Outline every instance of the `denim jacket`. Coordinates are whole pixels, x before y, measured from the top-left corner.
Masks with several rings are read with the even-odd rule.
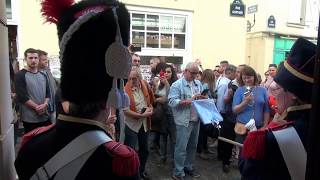
[[[189,123],[191,119],[191,110],[192,106],[190,105],[186,107],[187,106],[180,106],[179,104],[181,100],[190,99],[192,98],[192,94],[190,85],[188,83],[184,77],[180,78],[180,79],[173,83],[170,89],[168,97],[169,102],[168,103],[169,105],[172,109],[173,114],[175,123],[178,125],[182,125],[183,126],[188,127]],[[204,90],[203,89],[201,82],[197,80],[192,80],[195,85],[199,94],[200,93]]]

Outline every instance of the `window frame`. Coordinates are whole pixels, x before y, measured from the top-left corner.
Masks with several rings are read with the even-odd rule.
[[[130,19],[133,20],[133,14],[145,15],[144,16],[144,26],[143,30],[137,30],[133,29],[133,24],[130,25],[130,42],[132,45],[133,41],[133,33],[135,32],[140,33],[144,33],[144,40],[142,48],[147,49],[153,49],[157,50],[161,49],[172,50],[186,50],[187,48],[188,34],[188,15],[182,14],[166,13],[156,12],[136,11],[132,10],[134,11],[130,11]],[[158,31],[154,30],[149,30],[147,29],[148,25],[148,15],[154,16],[158,16]],[[148,47],[147,41],[148,37],[147,34],[149,33],[153,33],[157,34],[158,38],[157,37],[158,42],[158,46],[156,47]],[[172,22],[171,26],[172,30],[170,31],[163,31],[161,28],[164,24],[162,20],[160,20],[164,17],[172,17]],[[185,22],[184,23],[185,28],[184,32],[175,31],[175,22],[176,18],[184,18]],[[171,35],[171,47],[162,47],[161,42],[161,40],[162,34],[167,35]],[[184,48],[175,48],[175,35],[184,35]]]

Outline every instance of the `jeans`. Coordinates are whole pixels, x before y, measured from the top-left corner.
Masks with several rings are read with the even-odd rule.
[[[167,144],[168,134],[170,137],[170,147],[172,160],[174,155],[174,150],[176,139],[176,129],[174,121],[173,116],[172,114],[167,114],[167,126],[165,130],[167,132],[160,134],[160,157],[162,160],[166,160],[167,156]]]
[[[189,170],[187,171],[193,170],[193,162],[194,160],[197,147],[200,121],[194,122],[190,121],[188,127],[183,126],[179,125],[176,125],[176,143],[175,147],[174,160],[175,166],[173,174],[176,176],[185,176],[185,174],[184,170]]]
[[[149,153],[148,148],[148,132],[146,132],[145,133],[144,128],[142,125],[141,127],[138,133],[137,133],[132,130],[127,126],[125,126],[125,139],[124,144],[129,146],[134,149],[138,152],[140,163],[140,173],[142,173],[145,171],[145,167],[148,157]],[[139,149],[137,150],[136,145],[138,142],[138,147]]]

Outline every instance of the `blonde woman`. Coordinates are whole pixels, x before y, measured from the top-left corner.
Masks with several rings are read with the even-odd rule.
[[[210,159],[209,152],[207,144],[207,137],[209,136],[213,137],[214,127],[211,125],[204,125],[201,121],[200,123],[200,128],[199,135],[198,139],[197,152],[200,158],[205,159],[205,160]],[[208,97],[210,98],[214,98],[215,94],[214,89],[215,91],[215,77],[214,72],[210,69],[205,69],[202,73],[201,81],[203,86],[204,91],[202,92],[207,92]]]

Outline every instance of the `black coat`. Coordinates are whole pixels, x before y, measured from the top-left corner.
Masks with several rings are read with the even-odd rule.
[[[277,142],[272,132],[268,131],[266,134],[265,155],[263,160],[248,159],[240,158],[239,161],[239,166],[240,172],[244,180],[291,180],[290,175],[283,158]],[[306,150],[308,147],[307,139],[308,137],[308,130],[310,109],[308,110],[304,110],[289,112],[288,116],[285,119],[289,121],[293,121],[293,126],[296,130]]]
[[[90,130],[94,130],[101,129],[97,126],[61,121],[58,120],[56,126],[43,133],[40,134],[34,137],[25,144],[21,148],[15,161],[16,170],[20,180],[29,180],[36,170],[43,165],[60,150],[75,138],[82,133]],[[79,173],[76,178],[77,180],[92,179],[139,179],[139,172],[137,169],[136,175],[129,177],[124,177],[118,173],[115,173],[112,169],[112,163],[114,156],[115,158],[114,152],[110,150],[103,144],[98,147],[97,149],[90,157],[81,169]],[[132,151],[130,156],[125,158],[137,157],[136,152],[129,148]],[[139,164],[138,160],[133,164]]]

